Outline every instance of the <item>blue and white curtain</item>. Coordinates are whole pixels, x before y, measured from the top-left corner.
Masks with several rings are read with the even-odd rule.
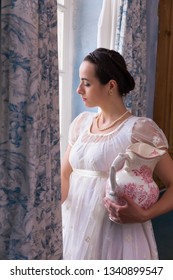
[[[146,57],[147,45],[147,38],[146,15],[146,0],[121,0],[119,8],[118,18],[116,31],[115,44],[115,50],[121,53],[125,59],[127,63],[128,69],[134,78],[136,84],[135,88],[125,99],[126,106],[132,111],[132,113],[138,116],[146,116],[146,67],[147,61]]]
[[[60,192],[60,156],[59,133],[58,61],[57,42],[57,0],[1,0],[1,74],[0,111],[0,259],[35,260],[62,259],[62,238]]]

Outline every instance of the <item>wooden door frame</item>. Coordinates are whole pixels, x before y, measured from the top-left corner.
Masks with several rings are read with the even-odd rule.
[[[159,19],[158,42],[157,53],[156,74],[156,78],[155,95],[154,102],[153,119],[163,131],[168,139],[169,145],[169,151],[171,156],[173,157],[173,0],[160,0],[159,3],[158,13]]]

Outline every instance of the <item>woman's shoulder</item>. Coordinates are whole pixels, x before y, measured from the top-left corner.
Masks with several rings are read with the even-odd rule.
[[[137,124],[141,126],[146,125],[147,125],[151,124],[156,125],[156,124],[151,118],[142,116],[137,116],[133,115],[128,119],[131,124],[133,125],[137,125]]]
[[[98,114],[97,112],[85,111],[81,112],[77,117],[78,118],[92,118]]]
[[[85,123],[93,119],[97,114],[98,113],[93,112],[85,111],[83,112],[82,112],[73,119],[72,123],[77,123],[75,124],[82,125],[80,124]]]
[[[88,126],[92,121],[92,120],[97,114],[92,112],[86,111],[84,111],[74,118],[70,126],[69,133],[69,142],[71,145],[71,146],[75,143],[79,136]]]
[[[139,117],[135,117],[134,126],[133,128],[136,130],[142,130],[142,132],[144,128],[144,130],[147,129],[145,130],[151,129],[152,131],[155,130],[160,132],[161,130],[161,129],[154,120],[148,117],[140,116],[142,117],[137,116]]]
[[[132,128],[132,136],[133,142],[140,141],[149,143],[157,147],[163,147],[168,148],[168,143],[165,135],[161,128],[160,128],[154,120],[148,117],[136,117]]]

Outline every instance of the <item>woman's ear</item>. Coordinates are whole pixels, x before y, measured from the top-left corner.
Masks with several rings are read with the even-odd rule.
[[[113,90],[113,89],[117,88],[117,82],[114,80],[110,80],[109,83],[109,90]]]

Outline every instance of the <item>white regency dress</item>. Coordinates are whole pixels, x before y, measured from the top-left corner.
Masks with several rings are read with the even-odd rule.
[[[167,148],[168,144],[165,136],[161,129],[156,125],[154,121],[148,118],[131,116],[122,123],[112,132],[105,134],[94,134],[90,132],[90,129],[93,119],[98,114],[89,112],[84,112],[75,118],[70,127],[69,136],[69,142],[72,147],[69,160],[73,170],[70,177],[70,187],[67,199],[62,206],[63,230],[63,259],[71,260],[144,260],[159,259],[151,221],[148,221],[142,224],[137,223],[131,224],[117,224],[110,221],[108,217],[108,213],[104,206],[103,201],[105,194],[105,189],[111,164],[119,152],[124,152],[128,145],[137,142],[143,142],[148,143],[158,148],[163,147]]]

